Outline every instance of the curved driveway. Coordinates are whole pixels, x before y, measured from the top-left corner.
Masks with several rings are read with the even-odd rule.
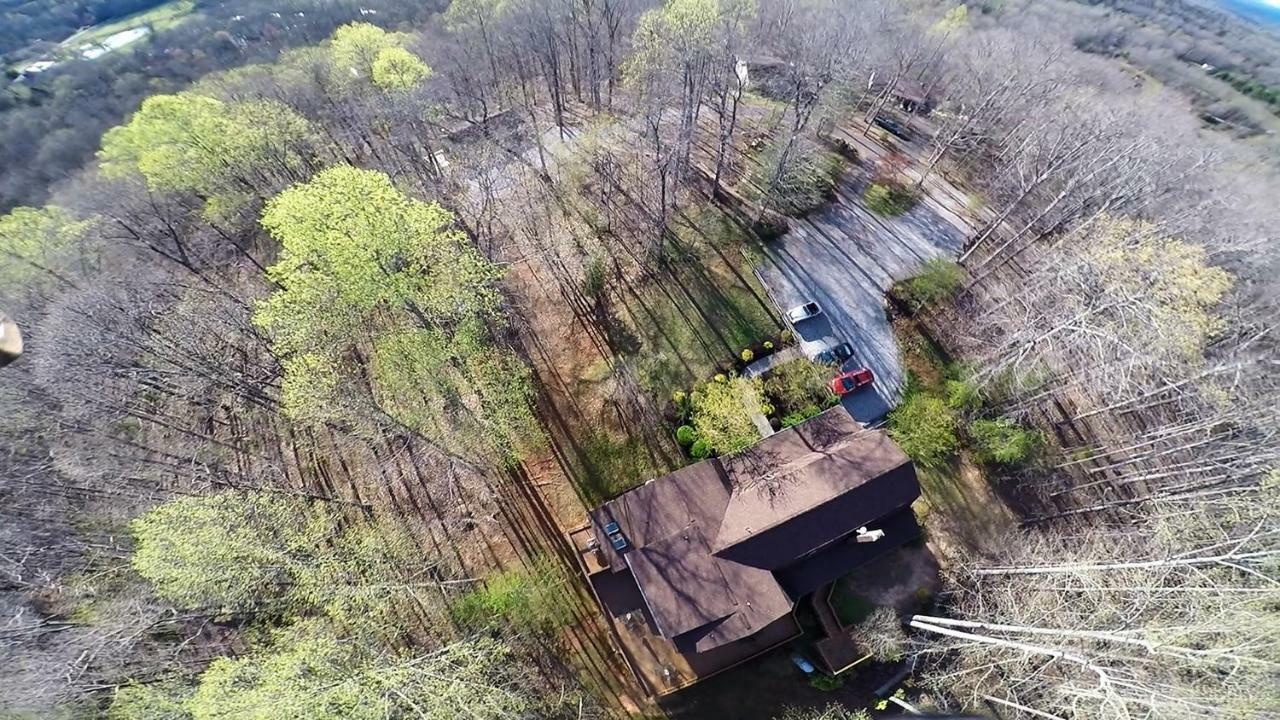
[[[823,315],[798,323],[794,328],[803,352],[810,357],[829,345],[847,340],[855,352],[844,368],[871,367],[876,379],[872,387],[844,398],[845,406],[855,418],[865,423],[877,422],[900,400],[905,373],[887,315],[885,293],[894,281],[916,274],[925,261],[935,256],[956,256],[963,241],[962,220],[928,198],[900,218],[884,218],[867,211],[860,198],[866,185],[866,169],[860,166],[843,175],[834,202],[805,218],[792,221],[790,232],[766,245],[766,259],[756,268],[781,311],[813,299],[823,307]]]

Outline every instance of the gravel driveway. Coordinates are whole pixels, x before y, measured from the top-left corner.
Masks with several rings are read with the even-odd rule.
[[[835,201],[804,219],[793,221],[790,232],[767,245],[765,260],[757,268],[766,287],[782,311],[813,299],[823,307],[822,315],[796,324],[795,330],[802,350],[809,358],[830,344],[848,341],[855,355],[845,363],[845,368],[869,366],[877,378],[872,387],[845,397],[844,405],[856,419],[868,423],[879,421],[900,399],[905,373],[886,313],[886,291],[894,281],[912,275],[930,258],[943,255],[955,257],[964,239],[955,217],[931,201],[922,202],[900,218],[883,218],[863,208],[861,196],[866,184],[867,168],[858,166],[843,176]]]

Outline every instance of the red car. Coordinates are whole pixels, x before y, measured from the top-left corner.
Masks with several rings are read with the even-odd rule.
[[[860,368],[839,374],[830,381],[830,389],[838,396],[842,396],[871,384],[874,379],[872,371],[868,368]]]

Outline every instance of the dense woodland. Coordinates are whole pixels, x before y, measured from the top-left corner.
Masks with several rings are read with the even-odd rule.
[[[247,9],[209,7],[130,56],[70,66],[3,110],[0,308],[23,324],[28,352],[0,373],[0,667],[0,716],[144,718],[622,717],[642,709],[563,548],[545,487],[561,485],[577,510],[619,489],[604,481],[651,476],[687,462],[668,417],[685,411],[706,455],[743,447],[742,407],[719,396],[741,378],[706,381],[715,368],[685,368],[626,315],[631,304],[715,266],[748,276],[753,253],[831,195],[836,176],[872,166],[865,204],[887,217],[948,197],[972,222],[959,253],[895,288],[895,304],[953,360],[937,395],[913,382],[887,423],[899,442],[926,471],[974,455],[1019,517],[1007,534],[943,553],[943,590],[915,615],[876,614],[861,641],[880,657],[913,664],[912,700],[923,709],[976,711],[1008,718],[1280,717],[1279,375],[1276,367],[1278,179],[1264,147],[1205,121],[1201,100],[1176,87],[1144,82],[1068,15],[1052,23],[1039,3],[950,4],[883,0],[455,0],[442,10],[308,2],[305,28],[234,37],[215,23]],[[927,118],[908,118],[895,98],[905,85],[924,87],[935,107]],[[834,128],[849,127],[897,151],[861,158]],[[883,113],[915,124],[916,142],[898,142],[870,124]],[[766,710],[780,717],[853,718],[859,707]],[[1271,83],[1271,68],[1227,57],[1214,63]],[[764,333],[712,349],[733,357]]]

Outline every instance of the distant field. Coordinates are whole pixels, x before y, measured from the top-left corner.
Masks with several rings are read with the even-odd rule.
[[[87,28],[72,35],[60,43],[62,47],[73,51],[85,44],[99,43],[113,35],[137,27],[150,26],[153,32],[163,31],[180,23],[194,8],[194,0],[173,0],[147,10]]]

